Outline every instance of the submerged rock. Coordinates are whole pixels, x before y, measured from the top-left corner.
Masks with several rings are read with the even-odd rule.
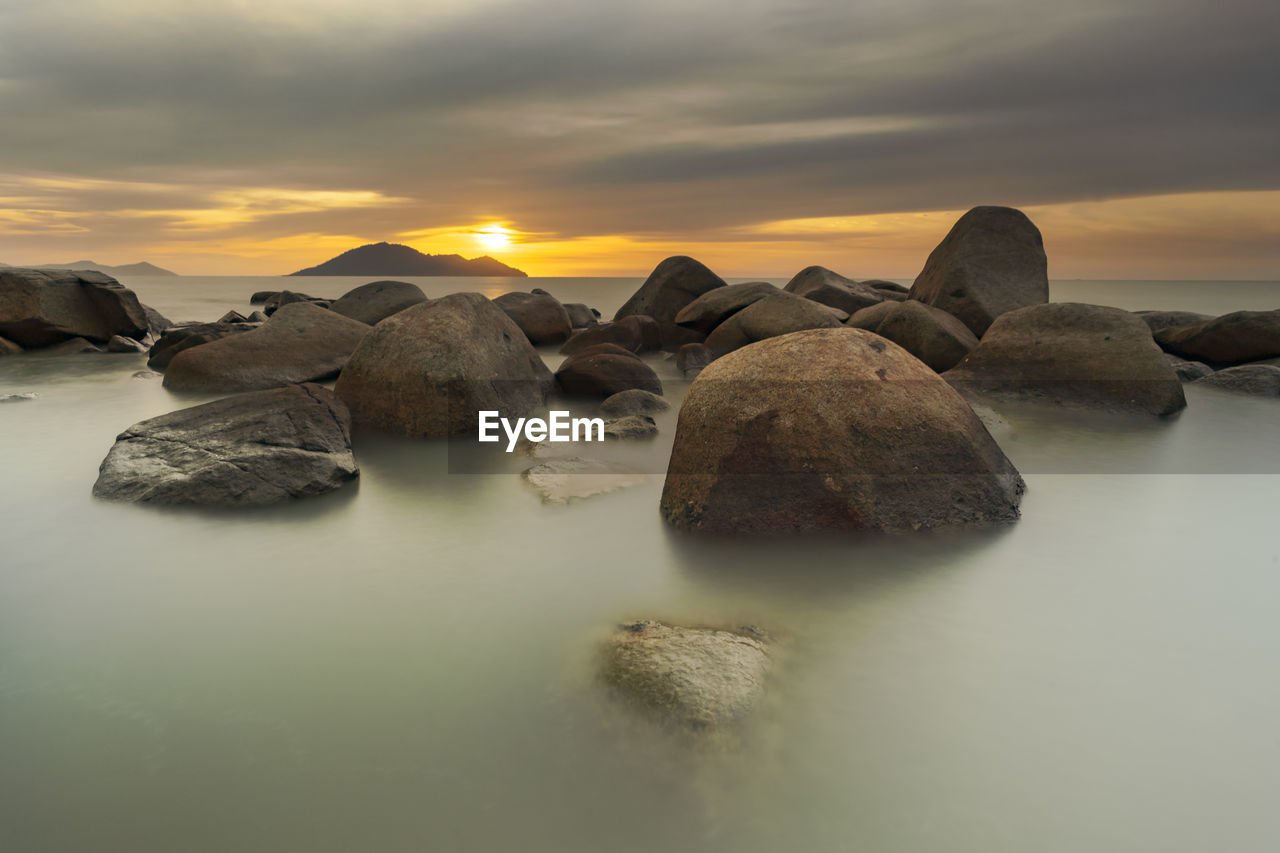
[[[115,334],[138,339],[147,336],[149,325],[147,313],[132,291],[122,286],[112,277],[96,271],[74,271],[0,268],[0,336],[26,349],[49,347],[73,339],[81,338],[103,345]]]
[[[706,345],[701,343],[684,344],[675,355],[676,366],[685,380],[692,380],[714,359],[714,355]]]
[[[964,214],[930,255],[910,291],[910,297],[941,309],[959,319],[981,338],[996,318],[1010,311],[1048,301],[1047,260],[1041,234],[1028,217],[1020,211],[1009,207],[978,206]]]
[[[650,415],[660,413],[670,409],[670,404],[661,397],[648,391],[637,389],[630,389],[613,395],[604,400],[600,407],[601,414],[611,417],[624,417],[630,415]]]
[[[165,331],[149,350],[148,367],[157,370],[164,370],[175,356],[182,351],[229,336],[249,332],[259,325],[248,323],[202,323],[174,327]]]
[[[564,503],[570,500],[584,498],[615,491],[644,482],[646,476],[632,467],[620,463],[576,457],[550,459],[525,471],[523,477],[541,493],[544,501],[548,503]]]
[[[672,256],[660,262],[639,289],[615,312],[615,321],[631,315],[647,315],[657,322],[661,335],[661,344],[664,348],[675,349],[684,344],[701,340],[701,334],[675,324],[675,316],[686,306],[699,296],[713,289],[727,286],[723,280],[700,262],[685,256]]]
[[[1248,364],[1220,370],[1191,383],[1199,387],[1208,387],[1239,394],[1271,398],[1280,397],[1280,367],[1261,364]]]
[[[350,290],[331,304],[330,311],[371,326],[390,316],[417,304],[427,301],[427,297],[417,285],[403,281],[386,280],[372,282]]]
[[[0,337],[0,356],[9,355],[14,355],[23,352],[23,348],[19,345],[5,338]]]
[[[1155,335],[1155,339],[1164,350],[1180,357],[1205,362],[1214,366],[1230,366],[1280,356],[1280,309],[1269,311],[1241,311],[1228,314],[1197,324],[1166,328]]]
[[[867,331],[842,327],[798,332],[757,343],[714,361],[691,385],[681,409],[661,503],[662,515],[677,528],[706,532],[760,535],[824,531],[907,532],[920,529],[1004,523],[1016,519],[1024,482],[963,398],[931,369],[897,345]]]
[[[604,433],[607,438],[624,439],[647,438],[657,434],[658,430],[654,418],[643,415],[629,415],[622,417],[612,418],[604,420]]]
[[[1201,362],[1186,360],[1170,354],[1166,354],[1166,359],[1179,379],[1184,382],[1191,382],[1210,375],[1214,373],[1213,368]]]
[[[345,407],[323,386],[307,384],[241,394],[145,420],[121,433],[102,464],[92,493],[99,498],[135,502],[237,506],[267,504],[330,492],[359,475],[350,445],[349,418]]]
[[[737,631],[674,626],[647,620],[624,625],[607,640],[603,651],[602,678],[624,700],[669,724],[697,731],[711,731],[743,723],[762,702],[773,663],[769,648],[761,634],[746,627]]]
[[[567,358],[556,371],[555,378],[561,390],[568,395],[606,398],[631,389],[639,389],[661,396],[662,390],[661,382],[653,369],[638,357],[609,343],[586,349]]]
[[[106,351],[114,353],[144,353],[148,351],[147,347],[139,341],[134,339],[118,335],[113,335],[106,345]]]
[[[26,392],[23,393],[0,395],[0,403],[23,402],[37,399],[39,395],[35,392]]]

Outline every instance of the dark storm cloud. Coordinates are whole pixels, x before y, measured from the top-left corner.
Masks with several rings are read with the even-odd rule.
[[[0,170],[175,181],[191,186],[228,184],[371,190],[412,201],[381,215],[388,227],[454,222],[469,214],[507,215],[530,229],[572,234],[603,230],[637,232],[730,226],[760,219],[959,207],[983,201],[1030,203],[1195,190],[1276,188],[1280,181],[1274,150],[1280,137],[1276,15],[1264,2],[1151,0],[1073,3],[935,0],[781,3],[709,0],[691,10],[674,3],[523,2],[459,4],[442,14],[423,14],[420,4],[284,3],[259,13],[242,4],[135,2],[123,7],[87,2],[10,4],[0,14]],[[857,122],[890,121],[864,133]]]

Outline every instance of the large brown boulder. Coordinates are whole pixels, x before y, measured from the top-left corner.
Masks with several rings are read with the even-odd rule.
[[[907,300],[903,302],[889,302],[889,307],[873,328],[862,326],[898,344],[936,371],[942,372],[954,366],[979,344],[977,337],[959,320],[943,311],[920,302]],[[854,326],[859,315],[878,310],[878,306],[873,306],[850,318],[847,325]]]
[[[675,322],[679,325],[707,334],[731,315],[765,297],[779,292],[778,288],[768,282],[749,282],[712,289],[685,306],[675,317]]]
[[[675,350],[685,343],[698,342],[703,338],[695,332],[677,325],[674,320],[679,311],[695,299],[711,289],[727,286],[723,280],[700,262],[685,256],[672,256],[660,262],[639,289],[615,312],[614,321],[635,314],[651,316],[658,324],[664,348]]]
[[[121,434],[101,465],[93,495],[112,500],[169,504],[240,506],[267,504],[329,492],[359,475],[350,444],[349,417],[345,407],[325,387],[307,384],[237,395],[141,421]]]
[[[1046,256],[1040,232],[1027,216],[1014,208],[981,205],[964,214],[930,255],[910,291],[910,298],[930,304],[957,317],[981,338],[994,319],[1009,311],[1048,301],[1049,293]]]
[[[361,341],[340,376],[334,390],[349,408],[356,425],[411,437],[440,437],[477,432],[479,411],[498,411],[503,418],[527,417],[541,406],[552,385],[552,375],[522,331],[505,313],[480,293],[459,293],[413,306],[382,321]]]
[[[848,314],[852,314],[862,309],[885,301],[886,295],[874,288],[845,277],[821,266],[810,266],[796,274],[785,287],[785,291],[841,310]]]
[[[333,312],[371,326],[385,318],[414,305],[427,301],[427,297],[417,285],[403,281],[386,280],[372,282],[353,289],[334,301],[330,307]]]
[[[662,515],[676,527],[708,533],[772,534],[817,531],[866,531],[907,532],[920,529],[989,524],[1016,520],[1024,482],[964,399],[932,370],[898,346],[868,331],[841,327],[803,331],[766,340],[717,359],[691,385],[681,410],[661,503]]]
[[[561,343],[568,339],[572,330],[571,320],[565,307],[553,297],[544,293],[510,292],[496,298],[492,301],[510,317],[534,345]]]
[[[114,334],[141,340],[147,335],[149,324],[146,312],[132,291],[119,284],[114,278],[99,272],[0,268],[0,335],[25,348],[45,347],[79,337],[104,345]]]
[[[849,316],[837,309],[785,292],[781,292],[763,298],[734,314],[714,329],[704,342],[716,357],[757,341],[807,329],[837,327]]]
[[[1228,366],[1280,356],[1280,309],[1268,311],[1241,311],[1228,314],[1200,323],[1166,328],[1156,334],[1156,340],[1164,350],[1187,359],[1202,361],[1217,366]]]
[[[175,356],[181,351],[230,336],[248,332],[258,327],[258,323],[225,323],[224,322],[191,324],[173,327],[164,331],[149,350],[148,367],[154,370],[164,370]]]
[[[997,399],[1024,399],[1099,410],[1131,412],[1165,416],[1179,412],[1186,404],[1181,382],[1154,341],[1146,324],[1132,313],[1115,308],[1075,303],[1050,303],[1011,311],[998,318],[976,348],[944,376],[967,395]]]
[[[560,366],[555,374],[556,383],[565,394],[573,396],[594,397],[602,400],[624,391],[632,389],[640,389],[658,395],[663,394],[661,382],[654,371],[637,356],[608,344],[596,346],[570,356]]]
[[[226,393],[271,388],[301,382],[325,380],[336,376],[370,328],[365,324],[305,302],[283,304],[262,326],[245,333],[226,337],[183,350],[174,356],[165,371],[164,387],[177,391],[208,393]]]

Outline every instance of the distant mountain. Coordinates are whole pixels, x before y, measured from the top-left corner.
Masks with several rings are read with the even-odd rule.
[[[425,254],[405,245],[381,242],[355,248],[319,265],[294,272],[293,276],[315,275],[330,276],[484,276],[527,277],[526,273],[487,256],[467,260],[458,254],[440,255]]]
[[[75,271],[96,270],[112,276],[126,275],[141,276],[176,276],[176,273],[145,262],[116,266],[95,263],[89,259],[68,264],[44,264],[33,267],[37,269],[56,270],[71,270]],[[0,268],[12,267],[8,264],[0,264]]]

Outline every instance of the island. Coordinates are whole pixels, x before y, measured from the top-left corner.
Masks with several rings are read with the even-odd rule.
[[[457,254],[437,255],[423,253],[406,245],[382,242],[361,246],[343,253],[321,264],[294,272],[293,276],[315,275],[320,276],[476,276],[527,277],[526,273],[488,256],[466,259]]]

